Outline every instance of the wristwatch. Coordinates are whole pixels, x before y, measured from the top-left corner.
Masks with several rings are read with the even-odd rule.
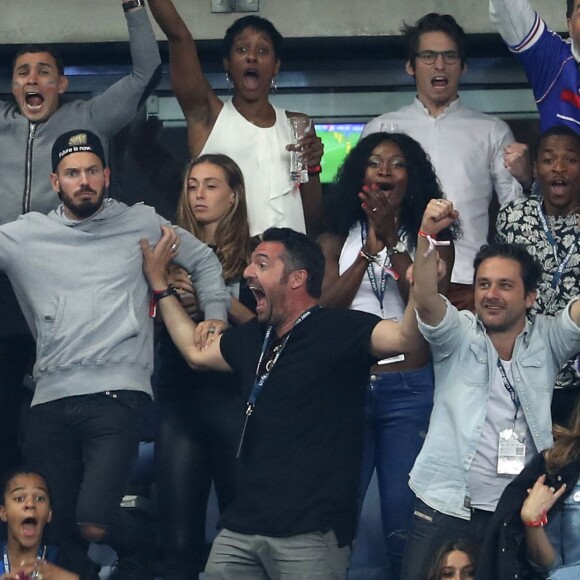
[[[396,245],[392,248],[388,248],[387,251],[387,256],[391,256],[395,254],[401,254],[405,252],[406,252],[406,248],[405,243],[399,240]]]
[[[126,12],[134,8],[140,7],[144,7],[146,5],[145,4],[144,0],[130,0],[126,2],[123,2],[122,6],[124,11]]]

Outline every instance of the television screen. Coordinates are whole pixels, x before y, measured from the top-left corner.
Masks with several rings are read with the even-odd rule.
[[[315,123],[316,134],[321,138],[324,145],[324,155],[322,161],[322,173],[320,177],[322,183],[329,183],[334,180],[337,170],[346,156],[357,143],[364,127],[364,123],[335,123],[323,124]]]

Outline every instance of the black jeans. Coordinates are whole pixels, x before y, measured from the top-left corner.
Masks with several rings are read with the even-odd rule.
[[[140,420],[144,406],[149,402],[149,396],[142,392],[126,390],[69,397],[34,406],[31,410],[24,449],[25,460],[28,467],[45,475],[49,485],[53,512],[52,529],[58,539],[68,544],[83,544],[78,534],[77,524],[95,525],[105,528],[109,533],[114,532],[119,522],[121,500],[126,490],[129,478],[138,452]]]
[[[21,433],[21,411],[25,400],[29,400],[28,392],[23,386],[23,380],[27,369],[34,359],[35,345],[31,335],[20,335],[0,340],[0,440],[1,444],[0,461],[0,475],[12,469],[21,463],[20,437]]]
[[[163,580],[192,580],[204,568],[207,555],[205,535],[207,505],[212,481],[216,490],[220,513],[233,498],[235,483],[235,454],[243,423],[245,403],[240,394],[219,384],[233,378],[228,376],[220,378],[213,373],[191,373],[190,382],[181,388],[176,386],[159,392],[158,397],[161,410],[161,423],[155,446],[157,494],[163,501],[160,517],[165,558]]]

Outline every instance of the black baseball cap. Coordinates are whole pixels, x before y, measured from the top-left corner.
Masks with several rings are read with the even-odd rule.
[[[102,143],[98,136],[90,131],[82,129],[69,131],[59,136],[56,140],[52,148],[52,169],[54,173],[58,165],[62,159],[70,154],[80,152],[91,152],[98,156],[102,162],[104,168],[106,165],[104,150]]]

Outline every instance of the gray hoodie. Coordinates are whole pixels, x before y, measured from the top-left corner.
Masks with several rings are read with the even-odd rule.
[[[0,225],[17,219],[19,215],[32,211],[47,213],[58,206],[60,200],[48,185],[51,171],[51,149],[56,138],[67,131],[81,127],[92,131],[99,136],[107,152],[110,139],[133,119],[139,107],[154,89],[161,77],[161,61],[157,44],[146,8],[125,13],[128,28],[133,67],[131,73],[116,82],[104,92],[89,100],[69,100],[66,95],[62,96],[57,111],[45,121],[31,124],[12,101],[0,101],[0,172],[2,176],[2,186],[0,190]],[[0,340],[21,335],[24,331],[24,325],[5,277],[0,276]],[[122,18],[122,11],[118,6],[118,15]]]
[[[149,289],[142,271],[142,257],[139,240],[146,237],[153,245],[160,239],[162,224],[168,224],[153,208],[141,204],[130,207],[111,199],[106,199],[101,210],[84,221],[72,221],[64,215],[62,206],[47,215],[33,212],[0,227],[0,269],[8,275],[29,326],[37,342],[37,360],[33,371],[37,384],[33,405],[71,396],[121,389],[137,390],[151,394],[150,379],[153,355],[153,322],[149,315]],[[184,230],[176,227],[181,239],[177,262],[191,273],[202,310],[207,318],[226,320],[229,295],[223,283],[220,264],[211,249]]]

